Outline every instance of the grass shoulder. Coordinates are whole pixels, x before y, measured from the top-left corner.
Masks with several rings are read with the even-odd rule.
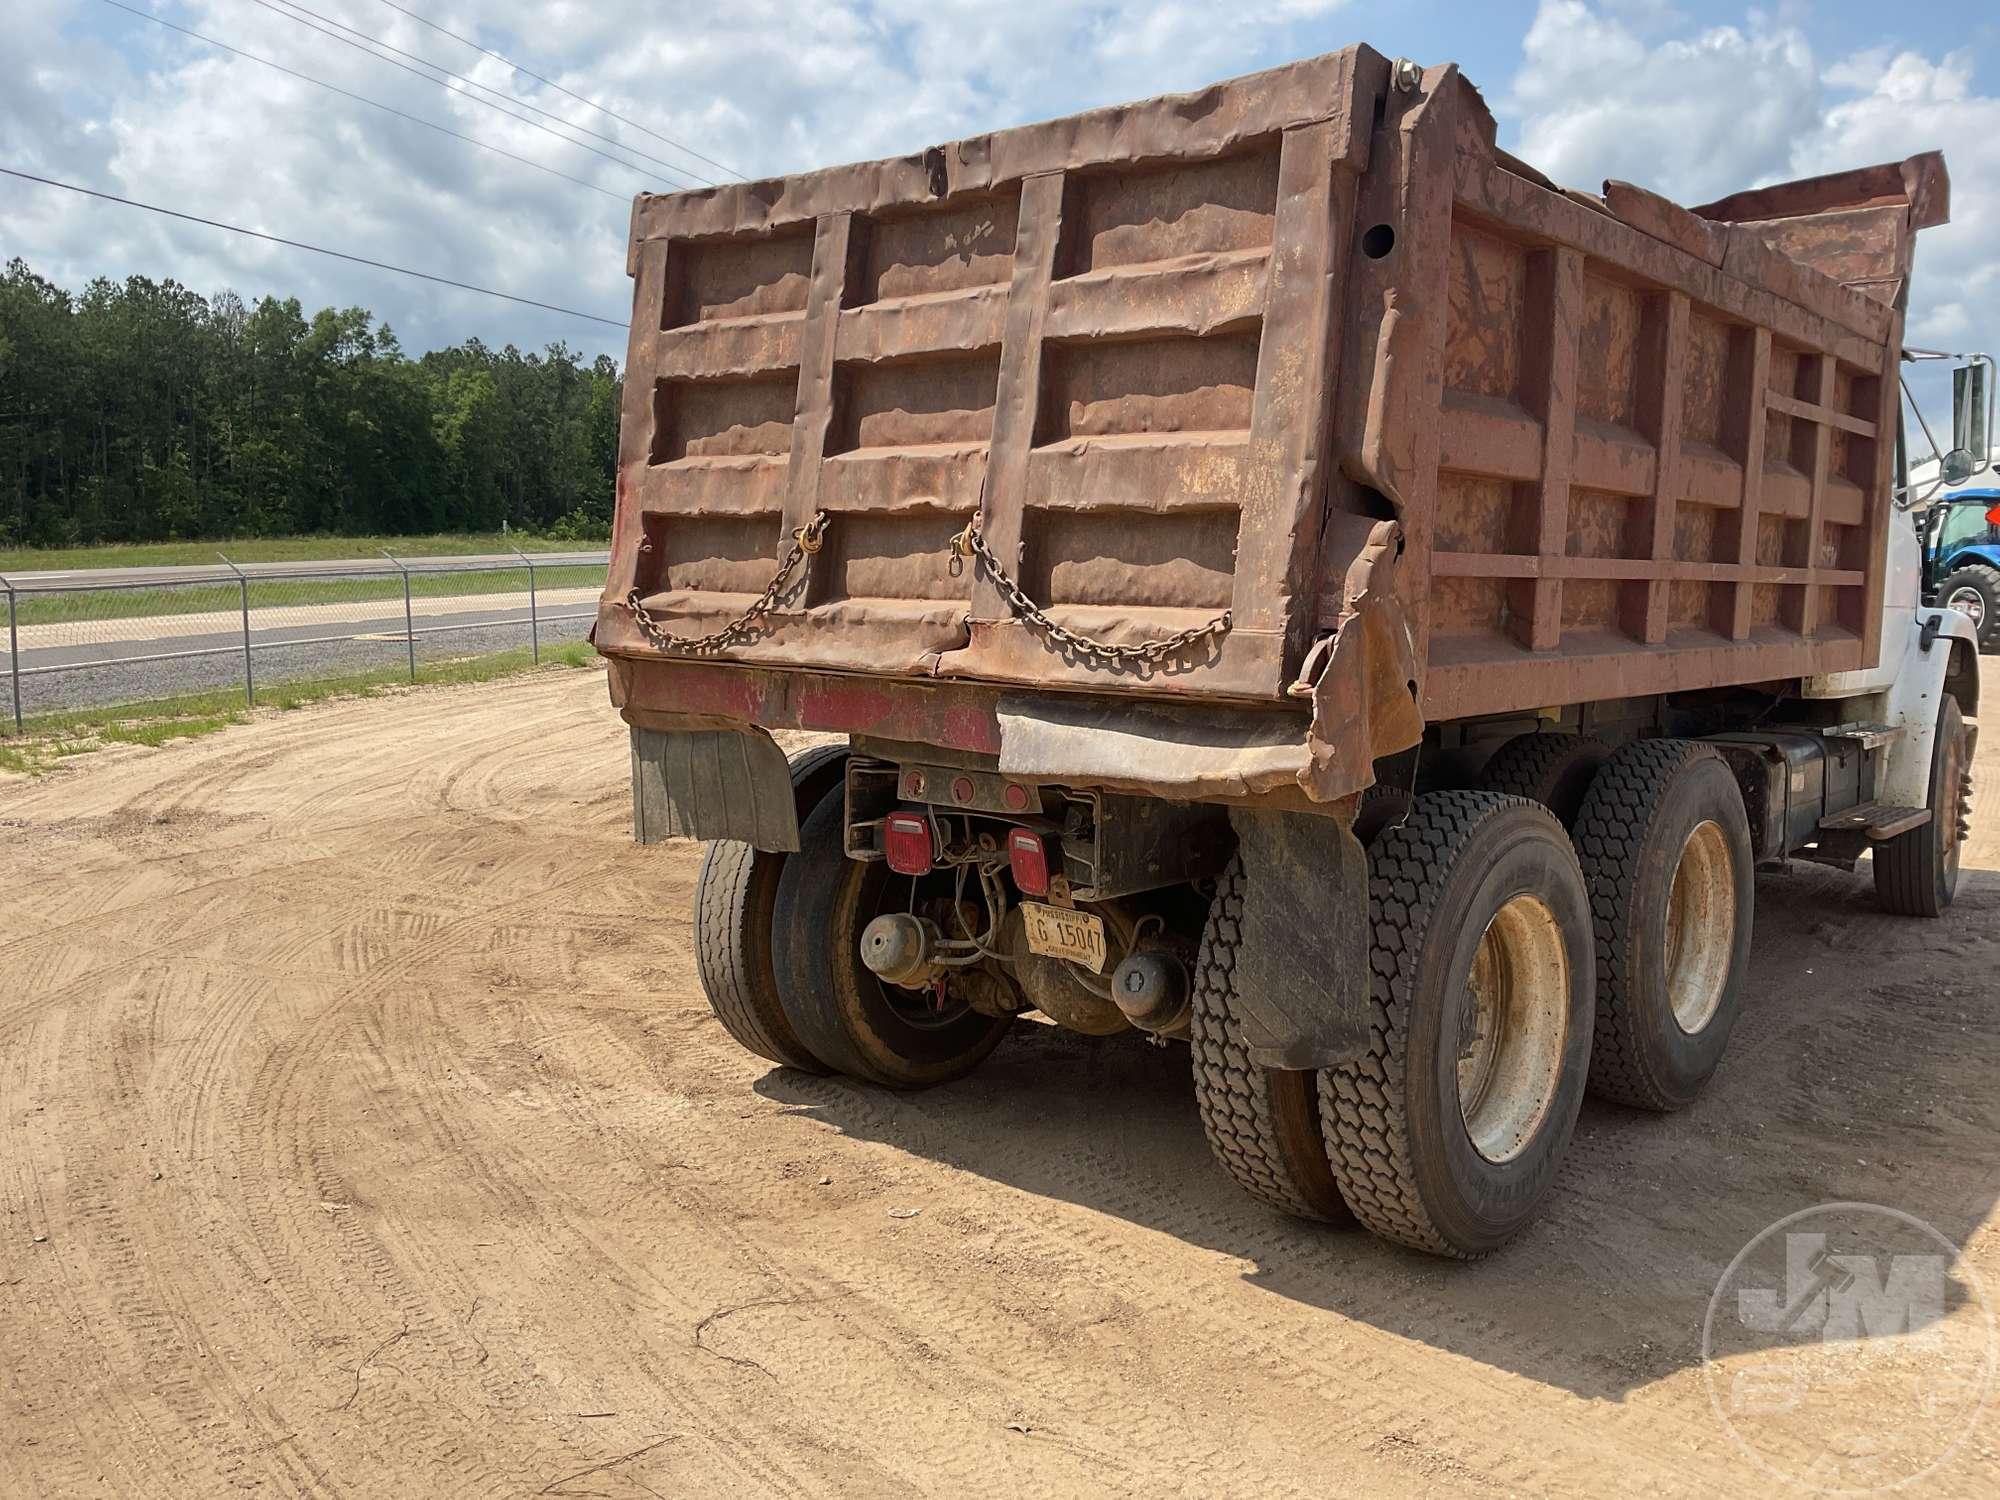
[[[408,557],[504,554],[516,548],[527,553],[587,551],[603,546],[599,543],[548,540],[516,532],[397,536],[307,536],[117,544],[67,548],[0,548],[0,574],[32,571],[157,566],[191,566],[217,563],[219,552],[240,563],[374,558],[383,549]]]
[[[28,716],[21,735],[0,740],[0,772],[29,777],[46,774],[68,760],[116,744],[156,748],[172,741],[202,737],[250,720],[240,690],[230,689],[110,706]],[[476,684],[530,673],[587,669],[600,663],[596,651],[583,641],[544,648],[539,666],[527,648],[421,664],[417,688]],[[391,667],[362,673],[259,684],[256,709],[285,712],[332,699],[408,694],[412,689],[404,668]]]

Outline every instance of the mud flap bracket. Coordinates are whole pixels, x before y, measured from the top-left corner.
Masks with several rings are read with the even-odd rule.
[[[1240,1026],[1252,1060],[1263,1066],[1294,1070],[1320,1069],[1353,1060],[1368,1046],[1369,951],[1367,870],[1364,852],[1346,824],[1324,817],[1234,809],[1231,815],[1245,872],[1242,928],[1234,962]]]

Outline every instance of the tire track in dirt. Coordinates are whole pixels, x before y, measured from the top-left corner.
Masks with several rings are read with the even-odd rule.
[[[1447,1270],[1354,1236],[1307,1231],[1236,1196],[1205,1156],[1179,1054],[1020,1028],[974,1079],[915,1097],[770,1071],[728,1046],[694,986],[687,917],[693,854],[626,843],[624,737],[595,680],[568,677],[308,710],[163,750],[108,757],[35,787],[0,789],[0,833],[28,879],[0,901],[26,917],[0,950],[0,1284],[20,1278],[51,1311],[0,1357],[15,1422],[37,1449],[0,1446],[0,1491],[171,1492],[259,1481],[295,1493],[532,1493],[566,1477],[602,1493],[978,1491],[1164,1494],[1600,1492],[1610,1484],[1671,1495],[1742,1488],[1753,1477],[1711,1418],[1690,1350],[1713,1275],[1751,1232],[1853,1175],[1852,1156],[1904,1156],[1880,1191],[1977,1206],[1950,1228],[1992,1258],[1976,1147],[2000,1127],[1979,1081],[2000,1037],[1972,991],[1991,968],[1997,886],[1972,883],[1962,921],[1889,924],[1823,871],[1763,885],[1758,985],[1716,1089],[1691,1113],[1665,1121],[1590,1107],[1548,1215],[1494,1262]],[[1979,1492],[1977,1444],[1937,1490]],[[52,1224],[61,1259],[12,1230]]]

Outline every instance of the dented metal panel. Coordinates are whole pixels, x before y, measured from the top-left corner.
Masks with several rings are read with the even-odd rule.
[[[994,687],[1222,706],[1244,741],[1179,749],[1159,783],[1186,795],[1345,798],[1432,719],[1861,668],[1876,651],[1903,292],[1916,228],[1943,220],[1948,186],[1935,157],[1770,188],[1689,211],[1630,183],[1569,192],[1498,150],[1485,104],[1450,65],[1420,70],[1357,47],[1184,95],[1100,110],[885,161],[637,201],[629,265],[636,279],[613,562],[595,639],[622,664],[620,695],[653,703],[689,670],[730,676],[737,699],[769,690],[768,669],[930,685],[917,716],[957,710],[1040,767],[1089,737],[1089,707],[993,702]],[[687,670],[625,607],[635,597],[672,637],[710,634],[742,614],[771,582],[798,529],[824,513],[824,542],[756,624]],[[1214,626],[1161,660],[1131,660],[1134,646]]]

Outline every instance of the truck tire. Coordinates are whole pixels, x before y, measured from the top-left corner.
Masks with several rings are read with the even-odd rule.
[[[1351,832],[1366,851],[1383,833],[1406,818],[1414,798],[1408,787],[1387,785],[1379,782],[1365,789],[1359,798]]]
[[[1327,1155],[1317,1104],[1317,1073],[1266,1068],[1251,1061],[1237,1019],[1236,956],[1243,939],[1241,916],[1246,875],[1239,855],[1225,869],[1210,907],[1199,951],[1193,990],[1190,1039],[1196,1100],[1203,1127],[1215,1157],[1239,1186],[1266,1204],[1299,1217],[1352,1228],[1357,1222],[1342,1198]]]
[[[697,878],[694,903],[694,929],[698,975],[712,1011],[729,1035],[747,1050],[777,1064],[822,1074],[831,1070],[800,1042],[779,1004],[772,959],[772,915],[778,881],[787,856],[732,839],[709,843]],[[791,758],[790,769],[798,816],[802,822],[826,795],[840,789],[848,752],[845,745],[823,745],[806,750]]]
[[[1754,856],[1740,790],[1727,764],[1709,747],[1691,740],[1653,739],[1624,746],[1599,771],[1573,832],[1593,909],[1596,956],[1596,1019],[1590,1078],[1591,1092],[1618,1103],[1658,1111],[1682,1109],[1696,1098],[1718,1065],[1742,1003],[1754,907]]]
[[[1993,645],[2000,632],[2000,571],[1982,564],[1970,563],[1957,568],[1936,586],[1935,597],[1939,605],[1959,609],[1972,619],[1977,633],[1978,644],[1983,648]]]
[[[1000,1042],[1012,1018],[984,1015],[956,1002],[938,1010],[925,995],[884,984],[860,962],[859,941],[868,921],[888,910],[903,910],[909,894],[907,879],[893,876],[884,861],[851,861],[844,852],[845,800],[829,796],[802,824],[799,851],[788,857],[777,885],[773,914],[773,956],[777,993],[784,1013],[803,1046],[838,1072],[891,1088],[918,1089],[946,1082],[970,1072]]]
[[[1371,957],[1370,1046],[1358,1060],[1320,1073],[1321,1116],[1333,1170],[1344,1199],[1364,1225],[1383,1237],[1435,1254],[1471,1260],[1498,1248],[1530,1219],[1554,1178],[1581,1104],[1591,1045],[1592,936],[1588,899],[1570,840],[1549,809],[1521,799],[1481,791],[1446,791],[1418,797],[1407,822],[1385,834],[1370,853]]]
[[[1597,737],[1554,732],[1524,734],[1509,740],[1496,751],[1481,772],[1479,783],[1482,790],[1523,797],[1548,807],[1566,828],[1572,828],[1593,779],[1612,751],[1610,746]]]
[[[1972,768],[1962,714],[1953,694],[1942,695],[1929,787],[1930,822],[1875,846],[1871,854],[1878,901],[1890,914],[1934,918],[1944,915],[1955,895],[1964,841],[1969,832],[1972,795]]]

